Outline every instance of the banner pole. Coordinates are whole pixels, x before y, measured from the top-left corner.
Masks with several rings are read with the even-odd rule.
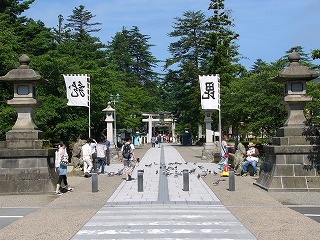
[[[88,75],[88,80],[87,78],[88,82],[88,134],[90,139],[91,135],[91,126],[90,128],[91,124],[91,105],[90,101],[91,103],[90,98],[90,86],[91,88],[90,81],[90,75]]]
[[[219,139],[220,145],[221,147],[222,140],[222,136],[221,121],[221,109],[217,110],[219,111]]]

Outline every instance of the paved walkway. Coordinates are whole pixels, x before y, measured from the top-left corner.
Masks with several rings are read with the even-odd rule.
[[[72,239],[256,239],[253,234],[244,227],[227,208],[222,205],[220,201],[199,175],[203,175],[203,170],[214,172],[218,172],[217,165],[210,163],[195,164],[186,162],[175,148],[169,145],[162,144],[161,148],[150,148],[141,160],[133,175],[134,180],[122,182],[118,188],[99,211],[76,233]],[[138,192],[137,170],[143,170],[143,191]],[[191,173],[186,176],[190,181],[184,181],[183,170],[187,170]],[[121,165],[114,164],[110,171],[117,172]]]

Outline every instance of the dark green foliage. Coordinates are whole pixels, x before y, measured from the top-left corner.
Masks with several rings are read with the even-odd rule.
[[[157,66],[158,60],[154,57],[150,51],[150,49],[153,45],[149,44],[148,42],[150,38],[149,36],[141,34],[138,27],[135,26],[128,30],[124,27],[121,32],[117,32],[108,46],[109,59],[116,67],[117,71],[123,71],[131,76],[130,81],[127,81],[129,85],[133,86],[138,85],[145,86],[150,89],[157,86],[155,84],[157,81],[158,75],[152,69]]]
[[[204,125],[204,114],[200,105],[200,92],[198,76],[219,73],[221,77],[221,108],[223,131],[232,126],[236,129],[242,121],[241,133],[253,132],[258,137],[262,131],[268,137],[273,136],[275,130],[284,123],[286,112],[280,101],[282,98],[283,86],[270,80],[288,65],[287,55],[270,64],[258,59],[248,73],[238,62],[239,58],[237,42],[239,35],[232,31],[233,23],[230,11],[224,9],[224,0],[211,0],[209,7],[212,16],[206,17],[202,11],[188,11],[174,19],[173,30],[169,34],[175,41],[168,46],[172,57],[166,60],[166,74],[160,75],[153,70],[159,62],[151,53],[150,36],[142,34],[136,25],[129,29],[123,28],[106,44],[90,34],[99,31],[99,24],[93,21],[95,16],[82,5],[76,7],[66,19],[62,15],[58,16],[57,29],[49,29],[40,21],[36,21],[22,16],[23,12],[30,7],[34,0],[24,1],[1,1],[0,8],[0,75],[4,75],[10,70],[18,66],[17,59],[25,52],[31,59],[30,66],[48,80],[46,84],[37,86],[37,97],[43,104],[35,110],[35,124],[46,133],[46,138],[53,142],[74,140],[80,136],[84,138],[88,137],[88,107],[67,107],[66,90],[62,74],[90,74],[91,84],[91,136],[97,138],[106,129],[105,114],[102,110],[107,107],[111,94],[120,94],[120,99],[114,107],[117,112],[117,129],[126,129],[141,132],[147,130],[142,120],[141,112],[155,112],[164,111],[173,113],[177,121],[177,134],[182,133],[187,127],[195,138],[199,125]],[[16,119],[16,111],[7,104],[7,100],[13,97],[13,86],[0,82],[0,138],[5,140],[5,134],[13,125]],[[307,105],[307,111],[314,126],[319,125],[318,83],[308,83],[308,94],[313,96],[313,101]],[[311,63],[309,55],[304,53],[302,48],[297,45],[296,50],[302,57],[302,62],[314,69],[318,68]],[[213,130],[217,130],[218,120],[218,110],[213,113]],[[315,49],[312,56],[316,58],[320,55]]]

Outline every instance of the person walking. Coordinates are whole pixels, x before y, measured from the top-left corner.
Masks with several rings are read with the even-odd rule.
[[[134,160],[135,160],[135,156],[134,152],[135,148],[133,144],[131,142],[131,138],[127,138],[125,143],[122,147],[121,149],[122,153],[125,177],[126,181],[130,181],[131,179],[131,177],[132,171],[135,165]]]
[[[82,151],[81,152],[82,158],[84,162],[84,177],[91,177],[91,171],[93,166],[92,159],[92,151],[90,145],[92,141],[91,137],[90,139],[89,137],[86,142],[82,147]]]
[[[96,148],[97,144],[96,140],[91,138],[91,142],[90,145],[91,149],[92,157],[93,168],[96,173],[97,171],[97,152]]]
[[[103,174],[105,173],[106,157],[107,152],[107,148],[104,142],[104,138],[102,136],[99,140],[99,141],[96,146],[97,158],[97,171],[99,172],[101,166],[101,170],[100,173]]]
[[[67,173],[68,157],[67,150],[65,144],[61,143],[60,142],[58,149],[56,153],[55,162],[55,173],[56,171],[59,175],[55,193],[56,195],[60,195],[64,194],[60,191],[62,180],[65,186],[65,189],[69,192],[73,191],[73,189],[69,187],[67,179]]]
[[[159,134],[157,138],[158,146],[158,148],[162,147],[160,146],[161,144],[162,138],[163,137]]]
[[[106,165],[108,165],[109,167],[110,163],[110,142],[105,136],[105,143],[104,141],[106,148]]]
[[[151,139],[152,147],[155,147],[156,143],[156,137],[153,135]]]

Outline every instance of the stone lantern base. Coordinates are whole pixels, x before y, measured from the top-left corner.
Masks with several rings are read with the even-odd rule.
[[[0,149],[0,194],[42,193],[53,192],[57,181],[57,175],[54,170],[55,149]]]
[[[303,136],[304,128],[300,127],[282,127],[277,132],[277,136],[273,140],[273,145],[269,146],[265,146],[265,159],[267,159],[262,168],[262,170],[258,179],[254,184],[268,191],[286,191],[290,192],[297,191],[320,191],[320,176],[315,169],[310,169],[306,167],[310,164],[310,159],[316,154],[315,149],[315,145],[311,145],[306,139],[306,136]]]

